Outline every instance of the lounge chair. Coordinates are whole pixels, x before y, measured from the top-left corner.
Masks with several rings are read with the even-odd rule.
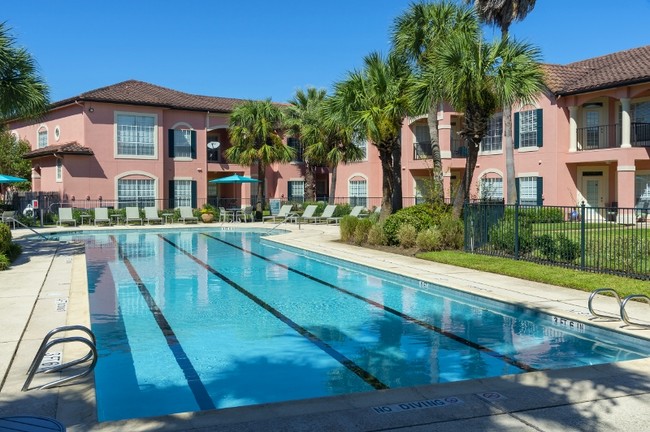
[[[244,208],[244,210],[238,213],[238,221],[241,222],[246,222],[248,218],[252,222],[254,221],[253,208],[253,206],[248,206]]]
[[[363,206],[354,206],[349,215],[350,216],[358,218],[367,216],[367,214],[362,215],[361,212],[364,208]],[[328,224],[330,221],[335,223],[336,224],[340,223],[341,218],[343,217],[331,217],[327,219]]]
[[[230,222],[234,220],[234,214],[232,211],[228,211],[223,207],[219,207],[219,221],[222,222]]]
[[[302,215],[297,215],[291,219],[293,220],[291,221],[299,223],[301,222],[308,223],[311,221],[316,221],[320,218],[315,216],[314,217],[315,210],[319,207],[316,205],[308,205],[305,209]]]
[[[282,221],[290,217],[294,217],[296,216],[292,213],[291,212],[292,206],[293,205],[289,204],[287,205],[283,205],[280,209],[277,215],[264,216],[262,219],[263,219],[263,223],[267,221],[265,220],[270,220],[274,222],[278,219],[282,220]]]
[[[324,210],[322,214],[319,217],[318,223],[329,223],[331,218],[333,218],[333,216],[337,208],[337,205],[327,205]]]
[[[111,221],[108,214],[108,208],[102,207],[100,208],[95,208],[94,213],[94,223],[96,227],[98,223],[108,223],[108,225],[111,225]]]
[[[58,209],[58,217],[59,215],[58,225],[60,226],[64,223],[71,223],[75,225],[76,227],[76,221],[73,217],[72,210],[73,209],[68,207],[66,208],[62,207]]]
[[[7,224],[11,223],[13,228],[15,229],[15,222],[16,224],[15,217],[15,211],[3,211],[3,212],[0,216],[0,221]]]
[[[158,214],[157,208],[153,207],[146,207],[144,208],[145,214],[145,219],[146,219],[149,226],[152,222],[156,222],[162,224],[163,220],[162,219]]]
[[[143,220],[140,216],[140,212],[138,207],[126,207],[126,211],[125,224],[127,225],[132,221],[139,221],[141,225],[143,224]]]
[[[186,224],[190,222],[198,223],[198,219],[197,217],[193,215],[192,208],[190,207],[185,206],[183,207],[179,207],[180,215],[179,219],[177,220],[181,221]]]

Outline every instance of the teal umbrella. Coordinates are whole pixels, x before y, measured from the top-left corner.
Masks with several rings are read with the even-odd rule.
[[[253,183],[260,181],[251,177],[241,176],[237,174],[233,174],[233,175],[221,178],[214,179],[209,181],[211,183],[227,184],[228,183]]]
[[[20,178],[8,175],[0,174],[0,183],[14,183],[25,182],[28,180],[21,178]]]

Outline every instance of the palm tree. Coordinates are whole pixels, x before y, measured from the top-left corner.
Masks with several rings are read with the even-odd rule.
[[[412,112],[409,92],[413,82],[411,71],[404,59],[392,53],[386,60],[378,53],[372,53],[364,58],[364,70],[351,72],[346,80],[335,84],[335,91],[332,97],[332,113],[338,113],[342,120],[348,119],[353,127],[365,138],[378,148],[382,169],[382,204],[381,217],[385,218],[395,210],[401,208],[401,165],[399,156],[401,151],[400,132],[403,119]]]
[[[440,87],[433,79],[422,80],[422,70],[432,51],[436,50],[442,40],[448,37],[452,31],[469,32],[474,32],[478,30],[478,25],[474,16],[469,9],[447,1],[436,3],[429,3],[423,2],[411,4],[408,10],[398,17],[393,24],[392,39],[394,48],[397,52],[406,56],[412,63],[418,79],[413,95],[418,113],[426,112],[432,151],[434,188],[433,193],[433,198],[443,200],[444,196],[442,181],[442,164],[438,131],[438,122],[437,113],[441,100]]]
[[[44,113],[49,103],[49,92],[48,87],[38,73],[35,61],[26,50],[15,46],[15,40],[9,33],[9,29],[5,23],[0,23],[0,120],[19,117],[35,117]]]
[[[298,89],[293,99],[289,101],[290,105],[286,110],[286,120],[287,126],[292,136],[299,138],[302,146],[306,150],[316,141],[320,138],[318,129],[321,127],[322,121],[320,114],[326,95],[326,90],[309,87],[306,92],[301,89]],[[306,201],[316,201],[316,194],[314,170],[317,165],[313,164],[310,152],[304,150],[303,154],[305,166],[305,189],[304,196]]]
[[[281,135],[284,117],[282,110],[269,99],[262,101],[247,101],[235,107],[230,117],[229,134],[230,140],[233,145],[224,152],[228,161],[235,164],[248,165],[257,164],[258,181],[257,199],[264,207],[265,201],[265,174],[267,165],[277,162],[289,162],[294,156],[294,150],[284,143]]]
[[[464,123],[461,134],[469,150],[461,188],[457,192],[454,202],[454,214],[459,217],[465,199],[469,196],[469,191],[478,155],[479,145],[487,130],[490,118],[498,106],[509,105],[519,102],[524,104],[532,102],[543,88],[543,74],[539,63],[540,53],[538,49],[528,44],[517,42],[508,38],[502,39],[496,43],[488,43],[473,34],[453,36],[441,46],[440,50],[430,62],[430,71],[425,71],[425,75],[429,74],[438,78],[446,100],[458,111],[464,112]]]
[[[535,0],[465,0],[467,4],[473,2],[480,18],[486,23],[500,27],[502,39],[507,39],[509,36],[509,28],[512,22],[523,20],[527,15],[535,7]],[[512,114],[510,105],[503,104],[503,120],[504,142],[506,158],[506,175],[507,203],[513,203],[517,201],[513,142],[512,135]]]

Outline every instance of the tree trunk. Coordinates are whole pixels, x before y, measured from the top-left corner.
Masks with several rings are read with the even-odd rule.
[[[311,202],[316,201],[315,180],[314,171],[314,167],[310,164],[308,159],[305,159],[305,187],[304,191],[305,195],[304,197],[305,201],[309,201]]]
[[[504,141],[506,160],[506,181],[507,195],[506,204],[514,204],[517,199],[515,172],[514,154],[512,130],[511,107],[510,105],[504,104],[503,109],[503,119]]]
[[[262,208],[264,208],[265,202],[265,189],[264,191],[265,183],[265,167],[261,160],[258,160],[258,178],[259,182],[257,184],[257,202],[262,204]]]
[[[334,166],[330,168],[331,173],[331,177],[328,203],[330,204],[334,204],[334,202],[336,195],[337,170],[337,165]]]
[[[433,186],[432,197],[435,203],[437,201],[444,202],[444,197],[442,164],[439,138],[437,112],[438,101],[432,101],[431,105],[428,112],[427,119],[429,130],[432,151],[433,171]]]
[[[401,176],[401,141],[399,138],[393,143],[392,158],[393,185],[392,206],[392,211],[400,210],[403,206],[403,198]]]
[[[454,200],[452,213],[455,218],[460,218],[465,201],[470,197],[470,189],[474,171],[476,166],[480,140],[476,141],[465,136],[464,137],[468,150],[468,155],[466,161],[466,165],[462,180],[461,186],[457,192]]]
[[[384,219],[392,213],[392,206],[393,188],[394,184],[393,179],[393,172],[392,151],[383,142],[379,149],[379,153],[382,169],[382,200],[381,219]]]

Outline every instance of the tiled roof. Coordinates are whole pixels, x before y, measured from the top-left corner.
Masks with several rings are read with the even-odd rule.
[[[543,64],[547,84],[553,93],[562,95],[571,94],[644,82],[650,82],[650,45],[644,47],[636,48],[564,65]]]
[[[25,153],[22,157],[25,159],[33,159],[46,156],[67,154],[84,155],[94,155],[92,149],[81,145],[75,141],[58,145],[47,146]]]
[[[143,105],[189,110],[220,112],[231,112],[236,105],[245,101],[240,99],[194,95],[135,80],[129,80],[120,83],[82,93],[77,96],[54,103],[52,107],[57,107],[67,105],[76,101],[89,101]]]

